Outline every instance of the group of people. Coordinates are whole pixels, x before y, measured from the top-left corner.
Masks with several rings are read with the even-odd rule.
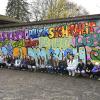
[[[76,76],[76,74],[80,76],[84,76],[86,75],[90,77],[91,78],[97,79],[100,78],[100,63],[96,62],[94,63],[89,60],[88,60],[86,64],[81,60],[83,59],[76,60],[73,54],[68,53],[66,57],[65,58],[62,51],[60,54],[56,54],[59,52],[57,50],[56,53],[54,53],[50,52],[50,56],[49,54],[48,59],[47,57],[44,53],[43,51],[40,56],[38,53],[36,58],[34,55],[34,57],[30,55],[31,56],[26,56],[22,58],[18,57],[10,56],[0,56],[0,65],[1,69],[3,67],[14,69],[25,70],[38,71],[52,73],[59,73],[61,74],[68,73],[69,76]]]

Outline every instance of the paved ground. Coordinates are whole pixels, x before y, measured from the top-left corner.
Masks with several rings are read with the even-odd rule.
[[[20,71],[4,69],[0,70],[0,100],[100,100],[100,81],[90,80],[92,79],[76,78],[66,76],[62,76],[53,74],[39,73],[28,72],[24,71]]]

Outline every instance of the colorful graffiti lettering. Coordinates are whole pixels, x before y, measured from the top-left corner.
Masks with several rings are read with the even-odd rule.
[[[67,23],[69,24],[59,25],[56,24],[52,26],[53,25],[49,25],[41,26],[43,25],[34,26],[34,28],[29,27],[29,28],[24,27],[24,29],[20,27],[21,28],[16,28],[16,30],[12,29],[6,29],[6,31],[0,31],[0,55],[2,52],[2,55],[12,55],[15,57],[26,57],[27,55],[30,56],[35,57],[37,54],[37,56],[41,56],[41,55],[45,56],[48,50],[49,51],[51,47],[54,53],[58,55],[58,54],[62,48],[64,52],[64,56],[67,56],[68,53],[76,55],[78,55],[79,56],[75,58],[79,58],[83,59],[84,62],[89,59],[96,60],[100,60],[100,49],[96,50],[95,50],[92,48],[100,47],[100,29],[99,22],[97,21],[79,21],[81,22]],[[41,47],[45,47],[47,49],[45,50]],[[40,48],[42,48],[43,49],[37,50]],[[38,49],[35,50],[35,48],[39,48]],[[56,49],[59,48],[59,50]],[[78,50],[79,48],[79,52]],[[86,56],[87,54],[87,58]]]
[[[34,38],[44,37],[48,36],[48,28],[44,28],[46,27],[42,28],[35,28],[28,31],[28,34],[29,38],[35,39]]]
[[[27,49],[24,47],[20,48],[17,47],[13,48],[13,56],[16,57],[20,57],[25,58],[27,55]]]
[[[69,36],[67,28],[67,26],[58,26],[60,27],[49,28],[49,33],[48,37],[51,39],[54,38],[67,37]]]
[[[35,47],[39,45],[39,40],[25,40],[25,47]]]
[[[13,49],[13,56],[15,57],[19,57],[20,55],[20,49],[16,47],[16,48]]]
[[[96,25],[96,23],[94,22],[85,22],[87,23],[82,23],[67,25],[69,26],[65,25],[67,26],[62,26],[51,28],[49,30],[49,35],[48,36],[50,39],[55,38],[65,37],[72,36],[76,37],[77,36],[85,34],[89,34],[94,33],[94,28]]]
[[[17,41],[21,39],[25,39],[25,30],[17,30],[19,31],[7,32],[0,32],[0,41],[11,40]]]
[[[99,60],[100,62],[100,49],[95,50],[97,49],[95,49],[91,51],[90,54],[92,60]]]
[[[13,47],[21,47],[25,46],[24,40],[20,40],[18,41],[14,41],[11,43]]]
[[[79,37],[74,37],[75,41],[74,40],[75,44],[74,42],[75,46],[79,46],[80,44],[84,44],[83,45],[92,47],[95,46],[99,46],[100,45],[99,41],[100,43],[100,34],[86,34],[82,35],[77,36]]]
[[[89,34],[94,33],[94,28],[96,25],[96,23],[94,22],[84,22],[86,23],[81,23],[69,25],[69,29],[68,30],[71,35],[75,37],[81,35],[85,34]]]
[[[21,57],[24,58],[27,56],[27,48],[26,47],[22,47],[21,50]]]

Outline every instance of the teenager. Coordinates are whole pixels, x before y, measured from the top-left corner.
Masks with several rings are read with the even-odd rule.
[[[6,56],[2,56],[2,68],[6,68]]]
[[[38,70],[41,65],[41,49],[37,47],[35,51],[36,51],[36,59],[35,57],[36,64],[36,68],[37,66]]]
[[[19,69],[26,70],[28,69],[27,64],[27,58],[25,57],[26,58],[22,58],[21,63],[21,68]]]
[[[15,60],[15,61],[14,65],[15,69],[20,69],[21,67],[21,59],[17,57]]]
[[[6,59],[6,64],[7,68],[11,67],[11,56],[7,56]]]
[[[81,60],[83,59],[80,59],[76,69],[77,73],[80,73],[80,76],[84,74],[82,73],[85,73],[85,65],[83,61]]]
[[[90,79],[92,75],[92,70],[94,66],[94,64],[89,60],[88,59],[85,69],[85,72],[89,75]]]
[[[53,68],[52,59],[52,55],[49,55],[48,58],[46,66],[48,74],[49,73],[53,73]]]
[[[36,64],[35,59],[31,57],[30,62],[31,67],[31,71],[34,71],[35,73],[36,69]]]
[[[0,56],[0,68],[4,67],[3,66],[3,56]]]
[[[55,73],[58,73],[59,63],[59,59],[60,49],[57,47],[54,52],[53,57],[53,68]]]
[[[13,69],[14,69],[14,66],[16,58],[13,56],[11,56],[11,66],[7,67]]]
[[[95,79],[96,77],[96,79],[100,78],[100,64],[97,62],[96,62],[92,70],[93,76],[91,77]]]
[[[67,59],[67,63],[68,67],[67,68],[69,76],[75,76],[75,71],[77,67],[77,61],[75,60],[73,55],[70,55],[68,61]]]
[[[65,73],[66,73],[67,65],[67,60],[65,56],[62,60],[63,61],[59,61],[59,73],[61,73],[61,75]]]
[[[62,47],[59,54],[59,68],[58,72],[62,74],[61,75],[63,74],[67,66],[66,56],[65,58],[64,55],[64,51]]]

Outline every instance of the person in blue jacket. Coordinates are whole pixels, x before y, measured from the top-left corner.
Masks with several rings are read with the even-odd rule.
[[[93,75],[92,78],[95,78],[93,79],[98,78],[100,77],[100,64],[97,62],[96,62],[92,70]]]

